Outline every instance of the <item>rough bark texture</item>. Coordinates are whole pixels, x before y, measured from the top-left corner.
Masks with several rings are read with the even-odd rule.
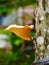
[[[35,17],[36,21],[36,30],[37,32],[35,37],[36,39],[35,43],[34,41],[36,49],[35,50],[35,59],[36,63],[35,61],[32,65],[49,65],[49,59],[47,64],[47,61],[43,62],[45,61],[38,62],[39,60],[43,60],[45,58],[49,57],[49,11],[48,13],[49,4],[48,0],[38,0],[38,6],[36,12],[36,19]],[[38,44],[37,40],[40,36],[41,37],[45,40],[44,41],[43,43],[40,39],[40,41]],[[47,60],[47,59],[46,58],[46,60]],[[37,60],[38,60],[38,61],[37,62]]]

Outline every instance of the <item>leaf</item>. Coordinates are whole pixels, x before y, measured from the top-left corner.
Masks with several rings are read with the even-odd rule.
[[[32,37],[35,35],[36,31],[35,30],[31,30],[30,35]]]
[[[16,39],[14,42],[15,45],[18,46],[24,41],[21,39]]]

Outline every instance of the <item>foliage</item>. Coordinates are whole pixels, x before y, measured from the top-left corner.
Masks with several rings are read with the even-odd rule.
[[[5,31],[4,32],[4,28],[0,28],[0,34],[6,34],[10,36],[11,34],[11,32]]]
[[[10,42],[14,45],[18,46],[23,43],[24,40],[20,38],[13,33],[12,33],[10,37]]]
[[[9,42],[11,42],[12,47],[13,46],[13,49],[16,47],[15,51],[12,51],[12,53],[10,52],[10,53],[5,53],[5,52],[3,52],[3,50],[0,49],[0,65],[16,65],[17,64],[17,65],[31,65],[31,64],[34,61],[34,58],[35,58],[35,53],[34,52],[32,52],[29,54],[30,55],[30,58],[29,59],[26,58],[26,56],[28,54],[24,53],[22,54],[21,51],[19,47],[25,41],[21,39],[22,39],[15,35],[16,35],[10,32],[4,31],[4,28],[2,28],[0,29],[0,34],[5,34],[8,35],[10,38],[9,38]],[[36,0],[0,0],[0,2],[3,2],[3,4],[0,4],[0,13],[7,12],[7,13],[12,11],[12,9],[16,9],[19,8],[20,6],[23,7],[27,5],[30,5],[30,4],[33,5],[34,8],[36,7]],[[34,36],[35,35],[35,31],[32,31],[30,32],[30,36]],[[29,16],[28,18],[32,19]],[[17,47],[18,47],[18,50]],[[4,2],[3,1],[4,1]]]
[[[20,51],[21,50],[18,50],[14,53],[8,53],[8,54],[4,52],[1,50],[0,51],[0,64],[3,65],[17,65],[15,64],[20,65],[31,65],[31,64],[34,60],[35,55],[34,52],[30,53],[30,58],[28,60],[26,57],[27,54],[25,53],[22,55]]]
[[[23,7],[27,5],[33,5],[34,9],[35,8],[37,4],[36,1],[37,0],[0,0],[0,2],[3,4],[0,4],[0,13],[4,12],[8,12],[8,13],[12,11],[12,9],[16,9],[20,7],[20,6]]]
[[[18,37],[14,34],[10,32],[6,31],[5,32],[3,28],[0,29],[0,34],[5,34],[9,36],[9,42],[10,42],[16,45],[17,46],[18,46],[24,41],[22,39]]]
[[[14,42],[15,45],[20,46],[18,45],[22,44],[23,40],[21,39],[16,39]]]
[[[20,0],[18,1],[17,2],[17,6],[23,6],[21,7],[28,5],[37,3],[36,2],[36,0]]]
[[[35,30],[31,30],[30,35],[32,37],[35,35],[36,31]]]
[[[22,55],[19,45],[20,47],[20,44],[22,44],[24,40],[23,40],[15,35],[15,34],[9,32],[5,32],[4,29],[0,29],[0,34],[3,33],[1,34],[5,34],[9,35],[10,39],[9,40],[13,46],[14,44],[15,46],[14,45],[14,49],[16,45],[16,47],[17,47],[19,48],[14,50],[16,51],[14,51],[11,53],[12,52],[7,53],[3,52],[0,48],[0,61],[1,65],[17,65],[15,64],[20,65],[32,65],[30,64],[34,61],[35,55],[34,51],[33,53],[32,51],[29,55],[30,55],[30,58],[28,60],[26,57],[27,53],[23,53]]]

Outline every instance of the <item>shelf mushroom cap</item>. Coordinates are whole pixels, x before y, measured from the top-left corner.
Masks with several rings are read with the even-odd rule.
[[[31,39],[29,34],[30,34],[31,29],[34,29],[34,25],[29,25],[31,26],[25,25],[26,26],[21,26],[14,24],[16,25],[11,25],[6,28],[5,31],[9,31],[12,32],[21,38],[25,40],[26,40],[30,41]]]

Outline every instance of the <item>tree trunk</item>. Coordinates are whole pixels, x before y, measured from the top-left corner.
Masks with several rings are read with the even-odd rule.
[[[49,56],[49,50],[48,52],[49,48],[49,25],[48,18],[49,20],[48,16],[48,12],[46,12],[46,8],[48,8],[49,7],[48,0],[47,1],[46,3],[46,0],[38,0],[38,6],[36,16],[35,20],[36,18],[36,33],[37,31],[36,35],[36,39],[35,46],[36,47],[35,54],[35,60],[42,59],[45,57]],[[47,40],[47,38],[48,38],[48,39]],[[39,42],[39,40],[40,40],[40,41]],[[36,42],[37,42],[37,43],[36,44]]]

